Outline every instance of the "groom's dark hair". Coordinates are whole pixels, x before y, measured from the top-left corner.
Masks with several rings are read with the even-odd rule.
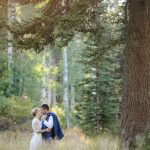
[[[45,110],[45,109],[49,110],[49,106],[47,104],[43,104],[39,107],[42,108]]]

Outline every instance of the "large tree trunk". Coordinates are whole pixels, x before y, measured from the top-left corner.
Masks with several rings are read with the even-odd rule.
[[[150,0],[128,0],[128,8],[129,12],[128,13],[127,34],[126,49],[126,53],[125,80],[124,91],[123,98],[121,106],[121,135],[123,147],[123,150],[134,149],[136,137],[139,133],[143,133],[144,131],[149,130],[150,120]]]

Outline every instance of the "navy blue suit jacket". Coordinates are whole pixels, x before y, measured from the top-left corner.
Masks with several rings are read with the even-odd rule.
[[[50,112],[46,115],[54,117],[53,118],[53,125],[54,123],[51,133],[51,137],[52,139],[57,138],[59,140],[61,140],[64,136],[63,132],[60,126],[59,121],[55,113],[51,112]]]

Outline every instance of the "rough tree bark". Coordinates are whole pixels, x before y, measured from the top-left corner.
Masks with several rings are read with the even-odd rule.
[[[149,129],[150,125],[150,0],[128,0],[128,13],[127,32],[127,36],[125,56],[126,57],[125,74],[125,82],[124,89],[123,98],[121,106],[121,136],[122,140],[123,150],[135,149],[136,143],[136,136],[141,133],[143,133]]]

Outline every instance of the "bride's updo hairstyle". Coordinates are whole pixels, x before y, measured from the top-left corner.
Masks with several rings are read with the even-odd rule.
[[[35,117],[37,112],[38,112],[38,108],[33,108],[31,112],[31,114],[34,118]]]

